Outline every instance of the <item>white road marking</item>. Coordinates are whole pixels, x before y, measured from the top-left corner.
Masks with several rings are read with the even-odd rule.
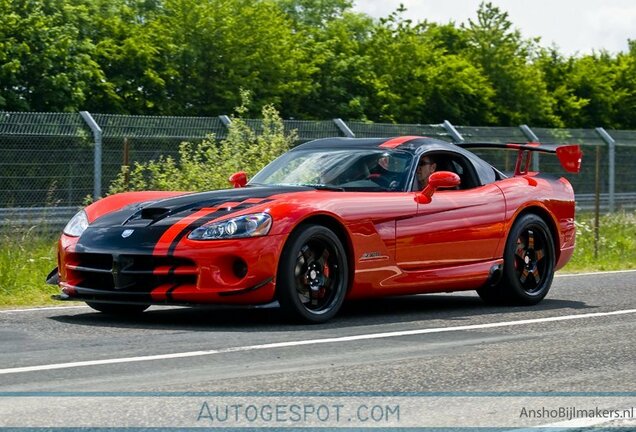
[[[575,273],[568,273],[564,274],[556,273],[554,278],[565,277],[587,276],[606,275],[615,274],[632,273],[636,272],[636,269],[632,269],[628,270],[623,270],[607,271],[597,272]]]
[[[0,308],[0,313],[13,313],[26,312],[39,311],[58,310],[71,309],[88,308],[88,305],[79,305],[75,306],[67,306],[45,307],[40,307],[20,309],[11,309],[1,310]]]
[[[0,369],[0,375],[81,367],[127,363],[206,356],[228,353],[292,347],[333,343],[338,343],[387,338],[427,334],[505,327],[527,325],[539,323],[553,322],[623,315],[636,313],[635,309],[605,312],[560,316],[514,321],[447,327],[418,329],[412,330],[356,335],[350,336],[308,340],[303,340],[223,348],[208,350],[155,355],[72,362],[23,367]]]

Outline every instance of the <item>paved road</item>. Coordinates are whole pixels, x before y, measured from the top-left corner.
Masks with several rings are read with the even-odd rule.
[[[632,400],[636,386],[636,272],[613,273],[556,277],[551,294],[539,306],[517,308],[485,306],[473,292],[438,295],[413,296],[351,303],[329,324],[308,326],[287,324],[276,309],[220,309],[152,308],[138,319],[115,319],[82,307],[26,311],[0,311],[0,393],[19,392],[361,392],[370,393],[482,392],[512,394],[519,392],[551,393],[556,392],[621,392]]]

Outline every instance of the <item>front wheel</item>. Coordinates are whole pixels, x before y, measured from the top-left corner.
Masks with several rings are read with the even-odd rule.
[[[122,304],[112,303],[90,302],[85,302],[88,306],[95,310],[106,314],[120,316],[127,316],[136,315],[141,313],[147,309],[150,305],[138,304]]]
[[[547,294],[551,286],[554,274],[555,262],[555,248],[553,239],[550,231],[544,220],[534,214],[526,214],[518,219],[513,225],[506,242],[504,253],[504,262],[502,278],[500,282],[494,286],[485,287],[478,290],[480,297],[488,303],[499,303],[522,305],[533,305],[539,303]]]
[[[348,267],[345,249],[337,236],[328,228],[318,225],[307,225],[300,228],[291,234],[282,252],[276,278],[276,294],[282,309],[287,315],[294,319],[312,323],[324,323],[336,315],[344,300],[348,284]]]

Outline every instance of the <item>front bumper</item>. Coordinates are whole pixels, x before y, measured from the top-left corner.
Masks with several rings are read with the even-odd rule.
[[[79,239],[63,235],[59,243],[58,266],[59,282],[62,292],[57,300],[77,300],[103,302],[188,305],[197,304],[261,304],[273,301],[275,292],[274,277],[284,240],[283,236],[268,236],[255,238],[213,241],[192,241],[184,238],[174,250],[168,251],[156,246],[152,251],[139,249],[116,250],[100,249],[87,250],[75,247]],[[54,282],[53,271],[48,280]]]

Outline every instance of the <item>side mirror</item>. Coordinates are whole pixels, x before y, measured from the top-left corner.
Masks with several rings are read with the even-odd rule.
[[[457,174],[449,171],[441,171],[432,173],[429,177],[427,186],[420,192],[416,194],[415,199],[418,204],[427,204],[431,202],[434,192],[439,188],[453,188],[459,186],[461,179]]]
[[[240,188],[244,187],[247,183],[247,175],[244,171],[240,171],[233,174],[229,177],[229,181],[233,186],[235,188]]]

